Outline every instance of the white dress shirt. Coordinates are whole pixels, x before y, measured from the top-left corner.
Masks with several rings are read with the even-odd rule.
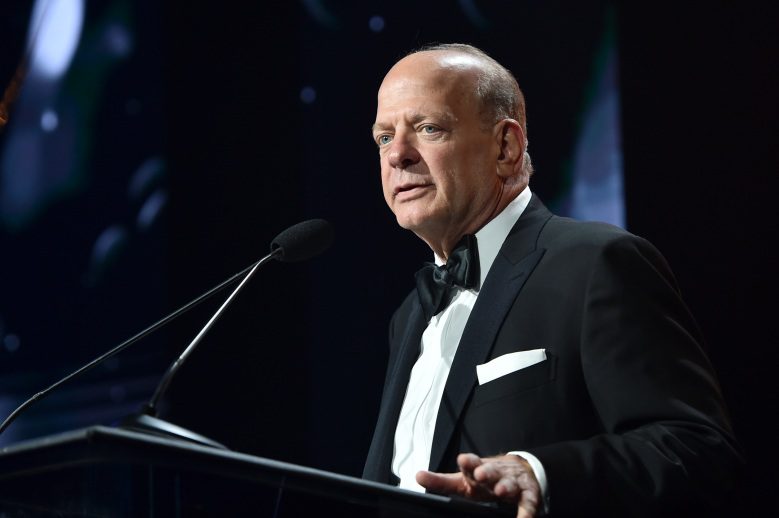
[[[480,282],[476,289],[460,289],[446,308],[432,318],[421,338],[421,353],[412,369],[409,382],[395,433],[392,471],[400,480],[399,487],[424,493],[424,488],[416,483],[415,476],[418,471],[428,469],[437,415],[449,371],[465,326],[488,272],[511,229],[524,211],[531,198],[530,188],[526,187],[503,211],[476,233],[479,260]],[[522,456],[530,463],[542,488],[542,494],[546,492],[546,480],[543,466],[535,457],[526,452],[509,452]],[[445,262],[435,255],[436,264],[441,265]]]

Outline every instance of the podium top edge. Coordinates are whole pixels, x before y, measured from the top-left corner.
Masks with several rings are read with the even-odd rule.
[[[0,480],[56,469],[110,462],[128,465],[144,465],[190,471],[207,472],[222,477],[246,480],[263,484],[317,493],[337,492],[356,499],[441,509],[446,508],[464,511],[474,516],[507,516],[516,512],[505,507],[471,501],[460,498],[419,493],[349,476],[229,450],[223,450],[169,438],[98,425],[17,443],[0,449]]]

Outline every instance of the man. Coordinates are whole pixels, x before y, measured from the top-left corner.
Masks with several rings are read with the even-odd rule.
[[[380,88],[373,137],[379,149],[384,196],[401,227],[411,230],[431,247],[438,266],[429,265],[417,274],[417,287],[395,313],[390,328],[390,357],[379,418],[363,477],[411,489],[517,503],[519,517],[531,517],[547,511],[554,515],[666,515],[719,507],[732,487],[741,462],[715,378],[700,347],[697,327],[680,298],[672,275],[661,255],[646,241],[607,224],[582,223],[552,215],[528,188],[532,168],[527,150],[524,99],[511,73],[475,47],[456,44],[431,47],[404,57],[388,72]]]

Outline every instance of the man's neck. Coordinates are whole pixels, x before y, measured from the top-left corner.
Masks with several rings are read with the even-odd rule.
[[[509,186],[504,185],[499,194],[497,201],[492,210],[483,217],[475,220],[462,229],[445,236],[436,240],[427,238],[423,235],[417,234],[422,240],[426,242],[440,260],[445,263],[448,258],[449,254],[459,242],[465,234],[475,234],[496,217],[528,186],[527,182],[522,183]]]

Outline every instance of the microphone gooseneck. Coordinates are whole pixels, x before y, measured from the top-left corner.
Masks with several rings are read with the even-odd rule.
[[[157,418],[157,407],[175,375],[203,338],[246,284],[260,266],[273,259],[285,262],[302,261],[318,255],[327,249],[333,241],[333,233],[331,225],[326,220],[314,219],[297,224],[280,233],[271,243],[271,252],[257,263],[246,275],[182,353],[170,366],[163,376],[152,397],[139,414],[130,417],[123,422],[123,427],[177,438],[217,448],[226,449],[224,445],[186,429],[177,426]]]
[[[187,347],[170,366],[163,376],[154,393],[151,399],[144,407],[144,413],[155,417],[157,412],[156,406],[169,385],[173,377],[198,344],[242,288],[254,274],[258,268],[269,261],[274,258],[274,254],[269,254],[254,265],[254,267],[249,271],[216,312]]]
[[[147,419],[138,419],[145,424],[155,421],[154,426],[138,426],[143,429],[151,429],[169,435],[173,435],[200,442],[192,437],[198,435],[152,417],[156,414],[156,405],[164,393],[177,370],[221,314],[259,267],[273,259],[285,262],[302,261],[320,254],[329,247],[333,239],[333,232],[329,223],[320,219],[313,219],[297,224],[280,233],[271,243],[271,253],[178,309],[162,319],[43,390],[37,393],[19,406],[0,425],[0,434],[28,407],[38,401],[63,384],[119,353],[146,336],[189,310],[242,277],[240,283],[196,337],[165,373],[152,398],[145,408],[145,414],[140,414]],[[210,445],[221,446],[211,440]]]
[[[254,263],[186,304],[110,350],[31,397],[10,414],[0,425],[1,434],[25,409],[44,397],[49,393],[68,381],[90,370],[104,361],[118,354],[141,339],[193,308],[239,279],[252,269],[258,263]]]
[[[312,219],[294,225],[281,232],[271,243],[271,253],[256,263],[189,345],[171,365],[162,378],[155,392],[144,411],[147,415],[156,416],[156,407],[175,374],[186,359],[224,311],[242,289],[258,268],[272,259],[284,262],[293,262],[305,260],[320,254],[330,246],[333,240],[333,233],[331,225],[323,219]]]

